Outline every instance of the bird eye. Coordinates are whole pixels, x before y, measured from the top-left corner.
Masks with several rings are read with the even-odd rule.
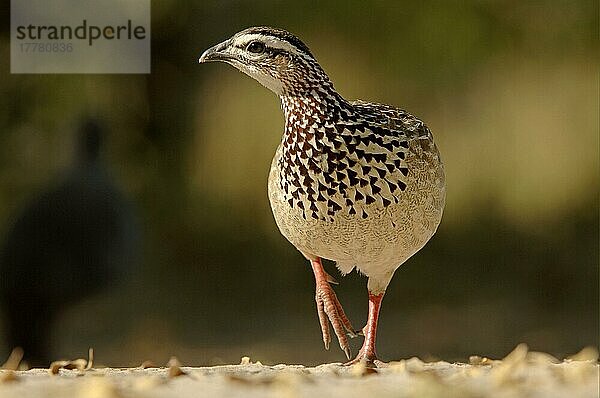
[[[250,43],[249,43],[247,47],[247,51],[255,54],[259,54],[264,52],[265,51],[265,47],[264,43],[258,41],[254,41]]]

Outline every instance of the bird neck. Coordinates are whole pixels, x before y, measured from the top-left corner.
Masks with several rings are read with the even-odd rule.
[[[103,136],[102,132],[98,126],[93,120],[88,120],[81,130],[79,134],[75,151],[75,163],[80,166],[87,166],[96,164],[99,159]]]
[[[76,154],[73,163],[76,168],[91,168],[95,167],[100,164],[99,156],[99,152],[95,151],[79,150]]]
[[[301,91],[287,92],[280,95],[281,105],[284,113],[286,124],[286,128],[304,129],[314,124],[324,124],[328,122],[334,123],[347,115],[351,114],[351,104],[332,88],[334,87],[331,84],[305,88]]]

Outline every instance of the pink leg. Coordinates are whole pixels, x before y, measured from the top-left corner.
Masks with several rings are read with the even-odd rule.
[[[311,260],[311,265],[315,276],[316,286],[316,294],[315,299],[325,348],[328,350],[331,339],[329,327],[330,322],[337,337],[341,348],[345,353],[349,360],[351,354],[346,335],[346,330],[351,336],[355,336],[354,330],[350,322],[346,316],[340,303],[339,302],[335,293],[330,285],[330,281],[333,280],[325,271],[322,265],[321,259]]]
[[[384,292],[374,296],[369,290],[369,303],[368,320],[366,326],[362,329],[365,336],[362,348],[360,350],[356,358],[344,365],[352,365],[362,361],[366,362],[368,366],[380,366],[384,363],[377,359],[375,344],[376,346],[376,337],[378,320],[381,304],[384,294]]]

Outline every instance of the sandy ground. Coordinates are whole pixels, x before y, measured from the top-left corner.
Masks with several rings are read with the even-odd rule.
[[[475,356],[470,358],[470,363],[424,362],[416,358],[389,363],[388,367],[371,370],[362,365],[345,367],[340,364],[327,364],[310,368],[299,365],[283,365],[265,366],[244,356],[240,364],[209,367],[183,367],[173,358],[166,367],[151,367],[149,363],[136,368],[94,368],[84,360],[55,363],[51,369],[35,369],[24,371],[0,370],[0,398],[49,397],[118,398],[137,397],[285,397],[450,397],[598,397],[599,379],[598,352],[591,347],[570,358],[560,361],[547,354],[529,351],[525,345],[520,345],[503,360],[492,360]]]

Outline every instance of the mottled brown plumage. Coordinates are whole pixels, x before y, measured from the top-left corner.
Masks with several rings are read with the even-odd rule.
[[[355,268],[368,277],[369,303],[369,320],[364,329],[365,341],[354,363],[360,360],[376,361],[375,336],[381,300],[395,270],[411,256],[423,247],[435,232],[441,219],[445,198],[445,180],[442,162],[430,131],[422,121],[407,112],[388,105],[346,100],[336,92],[329,78],[317,62],[306,45],[287,31],[259,26],[239,32],[230,39],[206,51],[199,62],[215,60],[227,62],[255,79],[280,96],[285,119],[284,135],[273,160],[268,182],[269,197],[276,222],[283,235],[311,262],[317,285],[316,300],[325,346],[329,346],[330,337],[328,322],[332,324],[342,349],[350,356],[346,334],[354,335],[354,331],[330,285],[332,278],[323,270],[321,258],[333,260],[344,275]]]

